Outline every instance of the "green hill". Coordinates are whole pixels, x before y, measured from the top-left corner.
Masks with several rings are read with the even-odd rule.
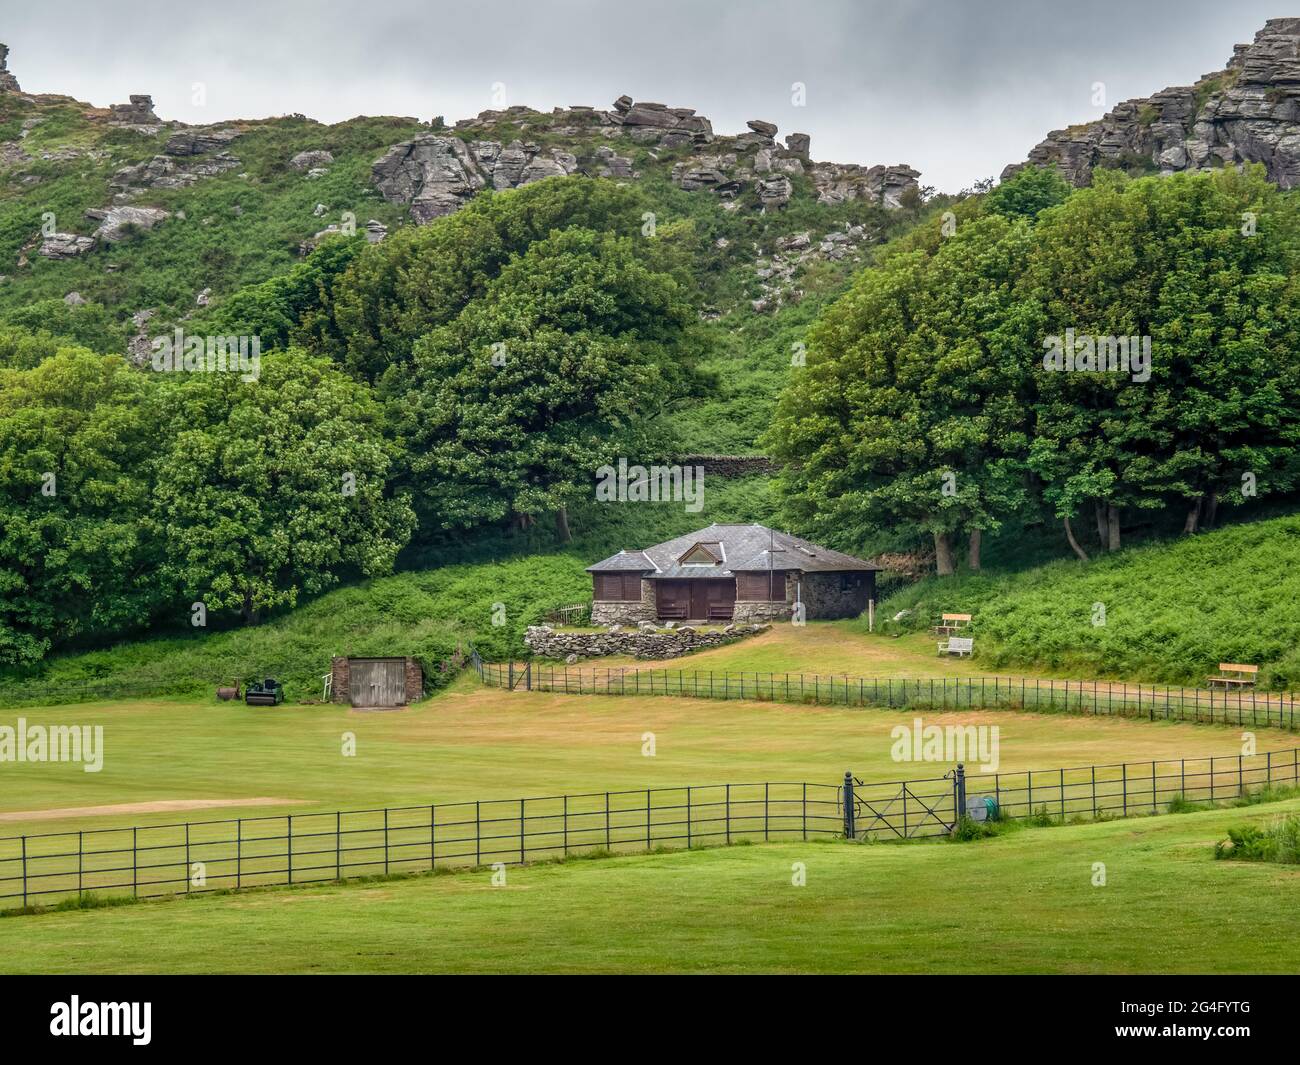
[[[914,613],[897,624],[907,629],[922,628],[941,612],[971,612],[979,656],[997,666],[1033,665],[1093,676],[1200,684],[1224,661],[1260,664],[1263,686],[1292,690],[1300,686],[1300,514],[1237,525],[1172,541],[1158,541],[1086,562],[1058,561],[1017,572],[989,572],[922,581],[888,598],[880,608],[886,619],[908,609]]]

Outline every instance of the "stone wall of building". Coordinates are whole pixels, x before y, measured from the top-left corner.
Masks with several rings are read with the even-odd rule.
[[[335,656],[332,660],[332,670],[331,701],[338,703],[350,703],[350,660],[344,656]]]
[[[658,627],[647,625],[638,628],[596,633],[568,632],[545,626],[531,626],[526,630],[524,641],[535,656],[554,659],[586,658],[614,655],[630,655],[640,659],[668,659],[696,650],[723,645],[766,630],[771,626],[732,623],[721,629],[702,631],[690,626]]]
[[[841,589],[841,573],[808,573],[803,575],[800,599],[805,608],[805,617],[809,620],[825,620],[857,617],[864,611],[874,588],[874,572],[868,571],[863,574],[863,580],[859,588],[846,590]]]
[[[738,598],[734,605],[733,619],[738,622],[766,622],[788,620],[792,617],[796,595],[798,573],[786,573],[786,595],[784,601],[774,600],[742,600]]]
[[[639,602],[627,601],[593,601],[591,617],[592,625],[635,625],[641,622],[654,622],[657,617],[657,609],[655,587],[653,581],[642,579],[641,584],[641,598]]]

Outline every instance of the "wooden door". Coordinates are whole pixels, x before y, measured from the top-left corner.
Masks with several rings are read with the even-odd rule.
[[[734,604],[736,596],[736,588],[734,580],[698,580],[694,584],[692,617],[702,620],[730,620],[734,615]]]
[[[355,659],[350,662],[350,685],[351,705],[358,707],[388,707],[405,705],[405,664],[403,659]]]

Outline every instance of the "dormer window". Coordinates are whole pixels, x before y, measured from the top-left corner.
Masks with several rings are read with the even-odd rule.
[[[721,564],[723,560],[723,552],[719,542],[702,541],[691,546],[677,561],[682,565],[702,565],[715,566]]]

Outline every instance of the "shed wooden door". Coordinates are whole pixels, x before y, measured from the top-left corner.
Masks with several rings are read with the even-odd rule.
[[[735,585],[734,580],[696,580],[692,582],[692,602],[691,617],[700,620],[714,620],[731,619],[734,613]]]
[[[355,659],[350,662],[350,683],[351,705],[361,707],[381,707],[400,706],[406,704],[405,689],[405,664],[403,659]]]

